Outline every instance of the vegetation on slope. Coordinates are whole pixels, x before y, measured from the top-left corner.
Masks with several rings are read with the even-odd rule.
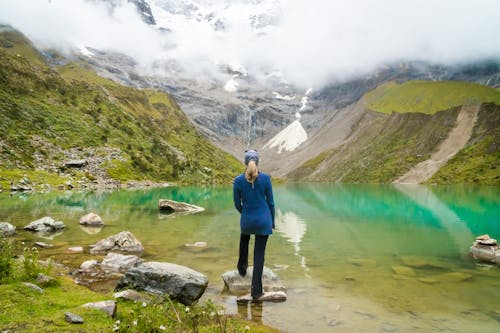
[[[455,81],[410,81],[400,84],[390,82],[380,86],[365,95],[365,97],[368,102],[367,108],[374,111],[386,113],[401,113],[416,112],[428,114],[433,114],[440,111],[463,105],[478,105],[487,102],[492,102],[500,105],[500,90],[474,83]]]
[[[231,156],[217,148],[198,132],[170,96],[153,90],[139,90],[121,85],[98,76],[92,71],[77,63],[70,63],[56,70],[47,64],[20,34],[10,31],[3,31],[0,35],[0,115],[2,119],[0,126],[0,181],[5,185],[12,180],[4,175],[26,174],[30,177],[41,177],[47,173],[55,176],[55,183],[69,177],[74,181],[88,182],[108,178],[122,181],[133,180],[175,181],[185,183],[214,183],[229,182],[241,168],[240,163]],[[71,159],[85,159],[91,162],[83,170],[66,169],[64,162]]]
[[[457,183],[475,183],[493,185],[500,185],[500,152],[499,148],[500,140],[500,106],[493,104],[485,104],[480,109],[477,122],[470,139],[465,148],[458,153],[427,182],[432,183],[438,183],[442,184]]]

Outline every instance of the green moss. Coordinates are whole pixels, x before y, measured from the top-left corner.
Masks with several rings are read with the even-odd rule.
[[[74,148],[81,151],[100,152],[104,154],[112,150],[121,152],[119,157],[101,156],[107,162],[102,167],[110,177],[120,180],[135,180],[171,181],[185,183],[229,183],[241,168],[240,163],[233,157],[217,148],[198,132],[172,98],[164,93],[152,90],[140,90],[121,85],[97,75],[84,64],[70,63],[58,68],[57,72],[51,69],[42,73],[34,68],[29,58],[0,49],[0,115],[2,119],[0,126],[0,168],[31,170],[53,164],[62,168],[67,157],[63,151]],[[91,178],[96,179],[99,175],[87,173]]]
[[[477,105],[487,102],[492,102],[500,104],[500,90],[474,83],[453,81],[409,81],[401,84],[392,82],[381,85],[374,90],[366,94],[365,97],[368,103],[367,108],[378,112],[387,113],[398,112],[396,113],[417,112],[428,114],[433,114],[440,111],[463,105]]]

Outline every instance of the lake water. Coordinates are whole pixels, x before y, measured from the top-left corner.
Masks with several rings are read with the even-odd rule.
[[[500,239],[500,187],[448,186],[427,187],[423,186],[304,184],[285,184],[274,187],[277,217],[275,233],[269,239],[265,264],[280,276],[287,288],[288,300],[284,303],[247,306],[236,306],[235,296],[223,290],[222,273],[235,268],[239,237],[239,215],[233,207],[231,187],[200,188],[194,187],[91,193],[62,192],[28,195],[0,195],[0,221],[6,221],[18,226],[18,237],[29,245],[38,240],[55,244],[54,248],[41,250],[42,254],[76,267],[89,258],[87,245],[123,230],[129,230],[145,245],[145,260],[165,261],[186,265],[209,276],[209,286],[203,298],[210,298],[225,306],[227,310],[288,332],[496,332],[500,331],[500,268],[490,265],[477,263],[468,257],[468,250],[475,237],[484,233]],[[62,233],[48,240],[22,230],[23,226],[45,215],[65,222],[67,227]],[[157,203],[162,197],[203,206],[207,210],[199,214],[171,216],[158,214]],[[78,225],[79,218],[90,211],[99,213],[106,225],[98,234],[89,234]],[[87,254],[72,254],[66,249],[72,246],[84,246]],[[208,243],[206,248],[195,250],[184,245],[201,241]]]

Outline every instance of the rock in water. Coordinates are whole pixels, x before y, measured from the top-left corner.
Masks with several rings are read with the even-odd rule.
[[[114,316],[116,312],[116,302],[113,300],[105,300],[107,301],[103,301],[83,304],[82,307],[98,309],[106,313],[111,317],[115,317]]]
[[[486,262],[493,263],[500,265],[500,248],[498,245],[496,240],[491,238],[487,235],[484,235],[477,237],[472,246],[470,247],[469,252],[474,259]]]
[[[40,219],[36,220],[32,222],[23,228],[26,230],[41,232],[52,232],[65,228],[65,224],[60,221],[56,221],[52,218],[47,216]]]
[[[103,224],[103,222],[100,216],[92,212],[90,213],[89,213],[80,218],[79,223],[79,224],[83,225],[98,226],[102,226]]]
[[[114,250],[125,252],[141,252],[145,250],[141,242],[134,237],[129,231],[123,231],[121,232],[104,239],[93,245],[90,245],[91,248],[90,253],[95,254],[103,253]]]
[[[249,294],[244,295],[237,298],[237,303],[241,303],[254,302],[254,303],[261,302],[285,302],[287,297],[285,292],[281,291],[273,291],[271,292],[266,292],[261,296],[259,298],[255,299]]]
[[[121,279],[117,285],[116,290],[120,290],[125,288],[129,288],[151,292],[158,294],[167,294],[173,299],[177,300],[186,305],[190,305],[199,299],[204,292],[208,284],[208,278],[204,275],[187,267],[170,263],[158,262],[146,262],[134,267],[130,268]]]
[[[203,211],[206,210],[202,207],[197,206],[185,203],[167,199],[160,199],[158,204],[160,212],[169,213],[179,212],[186,213],[194,213]]]
[[[7,222],[0,222],[0,235],[2,235],[5,237],[11,236],[15,234],[16,227],[11,224]]]
[[[413,268],[404,266],[392,266],[392,269],[396,274],[404,276],[411,277],[416,276],[416,273]]]
[[[143,262],[144,260],[134,255],[125,255],[117,253],[108,253],[101,263],[101,269],[106,270],[117,272],[125,272],[130,268],[139,264]]]
[[[69,323],[80,324],[82,324],[84,319],[79,316],[70,312],[66,312],[65,315],[65,321]]]
[[[222,278],[229,291],[233,293],[244,292],[248,292],[251,287],[251,283],[253,272],[253,266],[251,266],[247,269],[247,273],[245,277],[240,276],[237,270],[229,271],[222,274]],[[265,291],[286,291],[285,287],[282,283],[278,275],[268,268],[264,267],[262,279],[263,283],[263,287]]]

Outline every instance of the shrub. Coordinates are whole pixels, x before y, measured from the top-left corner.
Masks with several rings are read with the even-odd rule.
[[[0,235],[0,282],[6,281],[11,276],[13,268],[13,262],[16,252],[14,243],[10,240]]]

